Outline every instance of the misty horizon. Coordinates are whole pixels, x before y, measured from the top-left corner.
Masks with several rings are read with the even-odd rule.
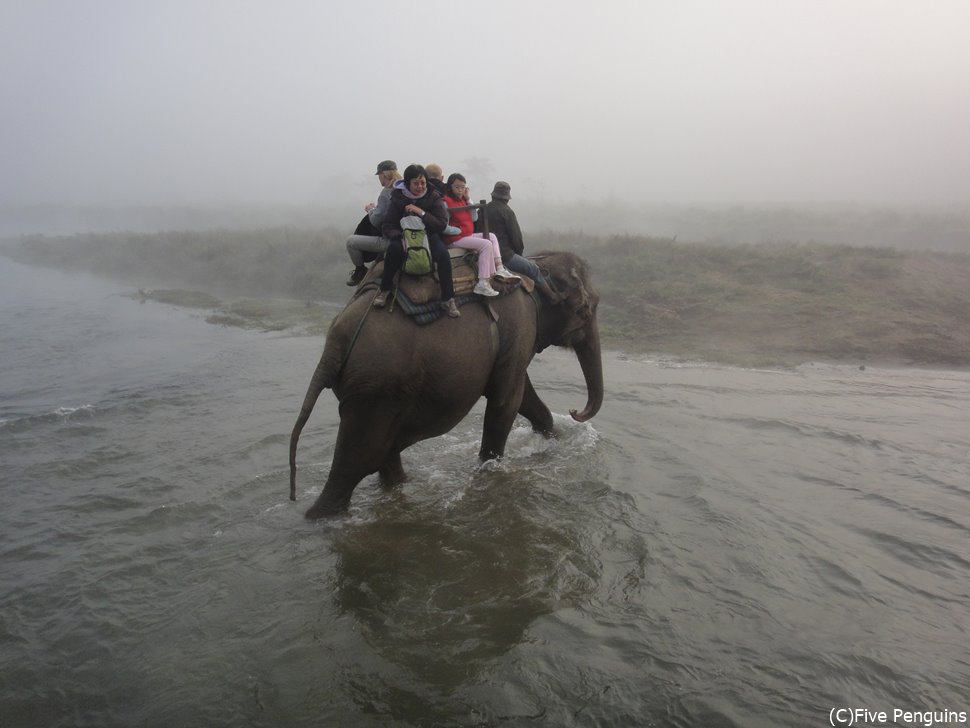
[[[516,200],[530,205],[569,202],[658,205],[785,205],[966,206],[970,189],[970,46],[965,41],[970,5],[960,2],[766,2],[702,3],[608,2],[594,8],[578,2],[493,2],[485,6],[437,2],[346,5],[217,1],[147,5],[108,0],[72,4],[21,1],[0,7],[0,92],[5,108],[4,134],[0,137],[0,210],[46,205],[83,208],[281,206],[356,207],[376,197],[375,163],[386,158],[405,164],[435,162],[467,176],[475,198],[486,197],[496,179],[508,180]]]

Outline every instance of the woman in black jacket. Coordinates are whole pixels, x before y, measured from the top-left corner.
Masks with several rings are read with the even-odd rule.
[[[389,241],[385,256],[380,291],[373,301],[374,306],[380,308],[385,306],[395,276],[402,268],[405,256],[401,218],[410,215],[415,215],[421,218],[427,232],[431,255],[437,269],[441,293],[442,307],[451,318],[460,316],[454,297],[451,263],[448,251],[439,236],[448,224],[448,213],[440,194],[428,186],[427,173],[422,165],[412,164],[405,169],[403,179],[394,183],[388,211],[381,228],[383,237]]]

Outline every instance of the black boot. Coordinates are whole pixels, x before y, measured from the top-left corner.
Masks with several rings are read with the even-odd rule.
[[[367,273],[367,267],[360,265],[362,266],[356,266],[350,277],[345,283],[349,286],[358,286]]]

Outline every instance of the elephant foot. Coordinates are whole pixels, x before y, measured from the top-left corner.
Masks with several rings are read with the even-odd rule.
[[[541,435],[547,439],[552,439],[558,437],[552,425],[547,426],[534,424],[532,428],[534,432]]]
[[[487,448],[482,448],[479,453],[479,461],[483,463],[492,460],[500,460],[504,455],[504,451],[499,451],[495,449]]]
[[[349,499],[342,502],[335,502],[321,498],[316,503],[305,512],[305,518],[308,520],[313,520],[340,515],[347,511],[349,504]]]
[[[406,482],[407,477],[403,467],[399,453],[395,453],[387,458],[378,470],[380,485],[385,488],[392,488]]]
[[[556,436],[553,418],[550,412],[547,411],[535,416],[527,416],[533,431],[547,438],[552,438]]]
[[[381,473],[378,481],[381,487],[385,489],[391,489],[401,485],[408,480],[407,476],[402,472],[389,474]]]

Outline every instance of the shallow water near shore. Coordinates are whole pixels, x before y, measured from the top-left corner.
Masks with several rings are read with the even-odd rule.
[[[535,387],[556,414],[559,438],[547,441],[518,421],[503,461],[478,465],[481,404],[453,432],[404,452],[409,483],[386,492],[370,477],[357,488],[348,516],[312,524],[302,518],[326,478],[338,422],[335,399],[324,392],[301,439],[297,504],[288,500],[287,443],[323,339],[212,326],[196,312],[128,298],[118,283],[19,265],[0,257],[0,493],[0,661],[4,726],[213,725],[497,726],[542,725],[764,726],[825,724],[833,707],[970,712],[967,630],[970,623],[970,372],[820,365],[761,370],[605,355],[606,398],[600,415],[578,425],[564,413],[586,402],[580,367],[569,352],[545,351],[531,366]]]

